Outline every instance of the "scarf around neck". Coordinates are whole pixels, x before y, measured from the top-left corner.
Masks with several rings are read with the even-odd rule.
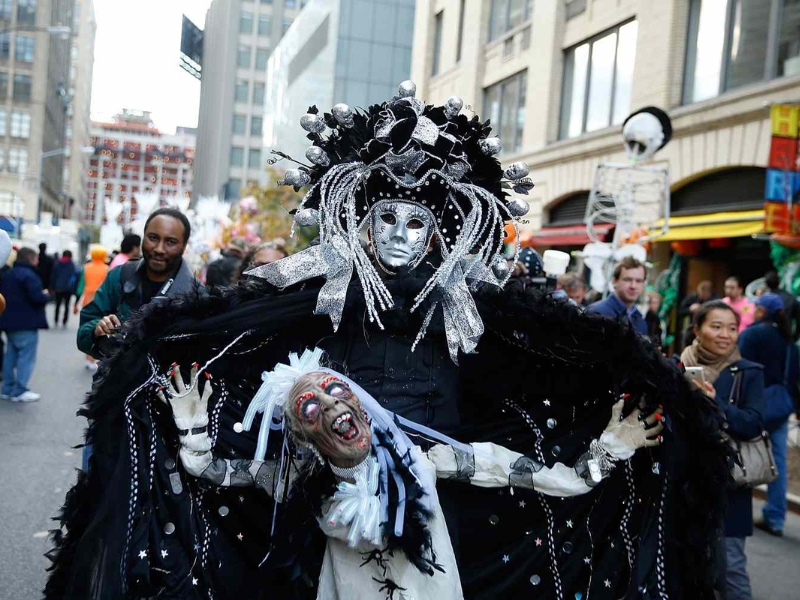
[[[688,367],[694,367],[698,366],[702,367],[706,381],[713,384],[724,369],[742,359],[741,354],[739,350],[738,345],[734,345],[730,351],[725,355],[718,355],[701,346],[697,337],[691,346],[687,347],[681,354],[681,362]]]

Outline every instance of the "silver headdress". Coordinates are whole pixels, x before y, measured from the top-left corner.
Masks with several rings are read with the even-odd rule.
[[[306,155],[313,164],[289,171],[283,183],[296,186],[311,185],[296,214],[295,225],[319,224],[319,244],[280,261],[251,270],[249,274],[261,277],[280,288],[318,276],[327,279],[319,294],[315,313],[329,315],[335,330],[340,324],[348,286],[355,270],[362,287],[369,319],[382,327],[379,313],[392,307],[394,302],[377,265],[377,259],[362,243],[362,231],[370,226],[372,209],[387,202],[416,204],[433,216],[430,246],[440,257],[438,267],[413,302],[414,311],[427,299],[431,303],[416,341],[421,340],[436,309],[441,305],[450,355],[455,362],[459,351],[473,353],[484,328],[469,289],[482,282],[503,287],[510,275],[504,255],[504,226],[527,213],[527,203],[516,197],[507,202],[505,188],[524,195],[533,187],[525,163],[514,163],[504,172],[494,155],[500,150],[499,139],[491,136],[489,124],[459,113],[464,103],[454,96],[442,107],[429,106],[414,97],[415,85],[404,81],[396,97],[365,112],[337,105],[332,114],[319,115],[315,106],[300,121],[313,145]]]

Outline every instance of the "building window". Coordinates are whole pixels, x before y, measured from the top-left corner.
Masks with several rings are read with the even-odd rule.
[[[258,116],[252,116],[251,121],[250,134],[253,136],[261,136],[263,127],[263,118]]]
[[[465,7],[466,0],[460,0],[458,34],[456,54],[456,63],[461,61],[463,42],[464,25]]]
[[[13,110],[11,114],[11,119],[10,134],[12,137],[23,138],[30,138],[31,118],[30,114],[24,111]]]
[[[237,179],[229,179],[227,183],[225,195],[226,199],[238,199],[239,197],[241,185],[241,180]]]
[[[6,99],[8,94],[9,75],[6,73],[0,71],[0,101],[4,103]]]
[[[253,104],[260,106],[264,104],[265,94],[265,84],[256,82],[253,89]]]
[[[230,152],[230,166],[239,167],[243,166],[244,162],[244,149],[241,147],[232,146]]]
[[[282,28],[282,33],[285,34],[291,26],[292,22],[292,18],[285,18],[283,19]]]
[[[272,23],[271,19],[269,15],[259,15],[258,22],[258,29],[257,31],[259,36],[269,36],[271,33]]]
[[[25,173],[27,170],[27,158],[28,156],[27,149],[23,148],[15,148],[13,147],[8,150],[8,172],[15,173]]]
[[[251,60],[252,52],[250,46],[242,46],[238,48],[237,61],[237,66],[243,68],[251,68]]]
[[[261,70],[266,70],[269,56],[269,50],[260,48],[256,50],[256,59],[255,63],[256,69]]]
[[[249,93],[249,81],[237,81],[235,88],[235,102],[247,102]]]
[[[7,132],[7,111],[4,109],[0,109],[0,136],[5,136]]]
[[[31,86],[32,78],[27,75],[14,75],[14,83],[13,96],[14,100],[30,101],[31,97]]]
[[[241,135],[245,135],[246,125],[246,115],[233,114],[233,123],[232,130],[233,134]]]
[[[243,10],[240,12],[239,25],[239,34],[252,34],[254,20],[252,12]]]
[[[11,41],[11,33],[2,33],[0,36],[0,58],[7,59],[10,57]]]
[[[260,0],[261,4],[270,5],[274,4],[273,3],[273,0]]]
[[[261,164],[261,149],[250,149],[248,157],[248,168],[255,169],[260,168]]]
[[[489,41],[492,41],[500,37],[501,35],[531,18],[532,14],[532,0],[492,0],[489,24]]]
[[[726,91],[767,79],[800,73],[800,7],[797,0],[775,0],[771,2],[760,0],[691,0],[683,101],[687,104],[713,98]]]
[[[443,19],[443,11],[441,11],[435,15],[434,22],[433,54],[432,68],[431,73],[433,77],[440,72],[441,50]]]
[[[565,0],[566,20],[569,20],[585,12],[587,4],[587,0]]]
[[[12,19],[13,11],[14,0],[0,0],[0,20],[10,21]]]
[[[17,21],[18,25],[21,24],[34,25],[36,20],[36,0],[18,0],[17,7]]]
[[[501,138],[504,152],[514,153],[521,151],[525,118],[525,110],[527,79],[527,71],[522,71],[505,80],[488,87],[484,91],[484,107],[483,114],[488,116],[491,122],[493,131]]]
[[[598,130],[616,124],[620,124],[629,113],[638,26],[637,21],[631,21],[566,51],[561,111],[560,138],[567,138]]]
[[[16,39],[15,57],[17,61],[32,63],[34,59],[35,37],[24,35],[18,35]]]
[[[297,0],[285,0],[285,4],[286,8],[290,8],[291,9],[296,8],[297,4]]]

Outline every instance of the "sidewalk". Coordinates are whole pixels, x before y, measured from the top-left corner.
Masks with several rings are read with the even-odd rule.
[[[800,597],[800,516],[790,512],[787,516],[783,538],[776,538],[756,529],[754,536],[747,540],[746,551],[753,593],[753,600],[791,600]],[[754,517],[759,518],[763,501],[754,501]]]

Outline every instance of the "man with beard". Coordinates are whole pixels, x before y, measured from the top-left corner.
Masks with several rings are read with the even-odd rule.
[[[191,290],[196,281],[182,256],[189,239],[191,228],[187,217],[176,208],[166,207],[154,211],[146,221],[142,248],[143,258],[137,261],[130,261],[110,273],[98,290],[93,301],[81,310],[77,344],[80,350],[97,358],[107,356],[113,349],[113,334],[130,315],[132,311],[159,297],[167,297]]]

